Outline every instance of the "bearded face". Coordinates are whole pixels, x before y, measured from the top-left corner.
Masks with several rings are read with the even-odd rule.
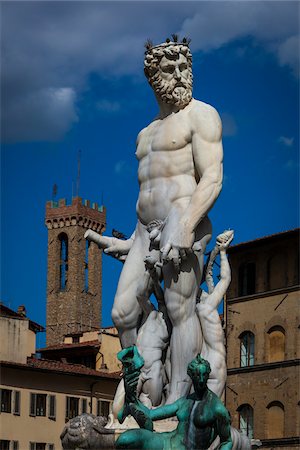
[[[171,59],[165,56],[163,56],[159,63],[157,70],[149,79],[149,81],[156,94],[161,98],[164,103],[172,104],[182,108],[186,106],[190,101],[192,97],[192,75],[191,66],[186,57],[182,53],[177,53],[176,57]]]

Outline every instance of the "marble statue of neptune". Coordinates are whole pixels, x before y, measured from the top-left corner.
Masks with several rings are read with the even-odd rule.
[[[111,237],[99,236],[97,241],[107,254],[124,261],[112,312],[113,321],[119,332],[122,348],[136,344],[138,330],[142,322],[142,308],[136,296],[145,273],[145,259],[150,257],[157,261],[163,286],[165,306],[171,326],[168,358],[170,367],[168,392],[166,403],[170,404],[188,394],[191,384],[186,367],[202,349],[202,331],[196,312],[196,297],[202,277],[205,248],[211,237],[211,224],[207,214],[214,204],[221,190],[222,182],[222,164],[223,154],[221,137],[222,131],[220,118],[214,107],[192,98],[192,56],[186,38],[179,43],[176,36],[172,40],[153,47],[149,42],[146,48],[144,66],[145,74],[154,92],[159,108],[158,116],[138,134],[136,156],[139,162],[138,177],[140,189],[136,208],[137,214],[137,226],[131,238],[125,241]]]

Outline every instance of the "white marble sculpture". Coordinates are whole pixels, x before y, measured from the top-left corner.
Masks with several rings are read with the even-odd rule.
[[[112,313],[113,321],[119,332],[122,346],[127,347],[136,343],[144,307],[138,299],[138,290],[147,270],[145,260],[152,252],[156,252],[156,258],[160,265],[165,307],[172,327],[169,345],[170,376],[166,404],[172,403],[189,392],[191,383],[186,371],[189,363],[202,348],[202,335],[200,323],[196,311],[196,297],[202,277],[205,248],[211,237],[211,224],[207,215],[219,195],[222,184],[222,161],[221,122],[218,114],[213,107],[192,98],[192,83],[191,54],[187,43],[167,42],[148,49],[145,54],[145,73],[157,99],[160,114],[138,135],[136,155],[139,161],[138,176],[140,190],[137,205],[137,225],[134,233],[129,240],[124,241],[87,232],[87,238],[97,242],[104,252],[124,261],[124,266],[120,277]]]
[[[227,373],[226,366],[226,361],[225,338],[218,310],[219,306],[223,300],[231,280],[231,270],[226,255],[226,250],[233,239],[234,234],[233,231],[226,231],[217,237],[217,241],[216,246],[211,253],[209,258],[205,278],[208,289],[208,293],[202,290],[199,301],[196,306],[196,310],[199,318],[203,335],[203,343],[201,352],[201,356],[210,362],[211,371],[207,385],[215,394],[221,397],[224,391]],[[220,280],[214,287],[213,272],[213,265],[218,254],[220,254]]]

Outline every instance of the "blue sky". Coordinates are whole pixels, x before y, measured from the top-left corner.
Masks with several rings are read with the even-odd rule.
[[[194,83],[194,97],[214,106],[222,117],[224,129],[224,181],[223,190],[210,215],[215,235],[229,227],[235,230],[235,243],[294,228],[299,225],[299,158],[299,3],[286,1],[192,2],[71,2],[2,2],[2,138],[1,155],[2,301],[13,308],[25,303],[30,318],[45,325],[47,232],[44,225],[45,203],[51,199],[54,182],[58,187],[58,197],[71,200],[73,183],[76,179],[78,150],[81,150],[80,195],[92,201],[103,202],[107,209],[107,234],[115,227],[129,236],[135,227],[135,205],[138,193],[136,174],[135,141],[138,132],[150,122],[157,112],[154,96],[143,75],[143,44],[149,37],[157,44],[175,32],[192,39]],[[108,257],[103,257],[103,326],[111,324],[110,311],[121,265]]]

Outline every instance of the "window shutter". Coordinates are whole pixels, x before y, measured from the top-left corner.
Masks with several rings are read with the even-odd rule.
[[[56,396],[54,395],[49,395],[49,404],[48,408],[49,414],[49,418],[55,420],[56,418]]]
[[[20,391],[14,391],[14,407],[13,411],[15,415],[20,415]],[[18,441],[13,441],[16,442]]]
[[[30,393],[30,416],[36,416],[36,394],[32,393]],[[33,444],[34,446],[34,443]]]
[[[81,413],[83,414],[87,412],[87,400],[83,398],[82,400],[81,398]]]
[[[70,415],[70,398],[68,397],[66,397],[66,419],[69,419]]]

